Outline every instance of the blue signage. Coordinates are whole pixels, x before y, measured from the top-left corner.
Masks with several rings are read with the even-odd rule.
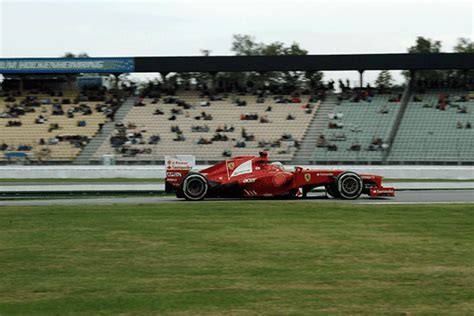
[[[0,73],[8,74],[9,73],[103,73],[126,72],[133,72],[135,69],[135,65],[134,58],[0,58]]]

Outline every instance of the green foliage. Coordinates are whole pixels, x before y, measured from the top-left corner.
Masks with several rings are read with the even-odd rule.
[[[474,53],[474,41],[471,40],[467,38],[459,38],[454,48],[454,51],[458,53]],[[451,78],[455,78],[458,80],[462,81],[464,80],[466,75],[466,79],[471,79],[471,81],[474,77],[474,70],[454,70],[450,71],[450,73]]]
[[[392,86],[393,80],[390,71],[386,70],[382,70],[379,74],[376,80],[375,85],[379,88],[389,88]]]
[[[70,52],[66,52],[61,58],[87,58],[91,57],[86,53],[84,52],[77,54],[75,54]]]
[[[232,38],[232,46],[231,50],[238,56],[243,56],[262,55],[262,51],[265,49],[265,45],[262,43],[257,43],[254,37],[247,35],[235,34]]]
[[[0,207],[0,315],[27,314],[63,315],[68,314],[118,314],[137,315],[160,314],[193,314],[210,315],[233,314],[298,314],[472,314],[474,310],[474,257],[473,246],[474,204],[432,205],[368,205],[304,202],[227,202],[147,204],[143,205],[12,207]]]
[[[467,38],[459,38],[457,43],[455,47],[454,46],[454,51],[458,53],[474,53],[474,42]]]
[[[288,46],[279,41],[266,44],[262,42],[257,42],[254,37],[247,35],[235,34],[233,38],[232,46],[231,50],[238,56],[279,56],[302,55],[307,55],[308,51],[302,48],[298,43],[294,42]],[[253,80],[257,81],[257,85],[260,86],[273,83],[284,84],[294,88],[303,88],[307,87],[312,88],[316,87],[318,82],[322,80],[323,74],[320,72],[312,72],[308,75],[301,71],[276,71],[258,75],[254,73],[250,73],[246,75],[246,80]]]
[[[442,45],[440,41],[434,40],[420,36],[416,38],[416,44],[408,48],[408,53],[440,53]],[[438,80],[444,76],[442,75],[446,75],[446,71],[430,70],[424,70],[420,71],[417,71],[416,74],[417,79],[429,81],[434,80]],[[403,74],[408,80],[410,77],[410,71],[404,71]]]
[[[200,85],[209,84],[212,80],[215,86],[217,81],[225,81],[240,85],[242,88],[251,82],[258,88],[262,88],[267,84],[277,83],[278,84],[285,84],[297,88],[306,88],[304,87],[314,88],[321,82],[323,74],[320,72],[309,72],[309,74],[299,71],[275,72],[262,73],[252,72],[236,73],[238,72],[217,73],[215,77],[207,73],[180,73],[174,78],[170,77],[167,83],[178,82],[190,86],[193,82]],[[274,42],[267,44],[261,42],[257,42],[253,36],[241,34],[235,34],[232,38],[232,43],[231,50],[237,56],[278,56],[301,55],[305,55],[309,52],[301,47],[298,43],[294,42],[288,46],[281,42]],[[204,56],[209,56],[211,51],[203,48],[200,53]]]
[[[415,45],[408,48],[408,52],[411,53],[440,53],[441,51],[441,42],[420,36],[418,37],[417,37]]]

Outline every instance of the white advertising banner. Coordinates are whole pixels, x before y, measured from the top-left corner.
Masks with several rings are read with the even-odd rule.
[[[195,160],[195,156],[191,155],[174,155],[170,156],[165,156],[165,164],[166,170],[190,170],[195,167],[196,162]]]

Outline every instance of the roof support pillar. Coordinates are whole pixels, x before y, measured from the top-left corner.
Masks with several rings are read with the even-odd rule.
[[[163,82],[163,88],[166,89],[167,89],[168,85],[167,84],[166,76],[170,73],[168,72],[160,72],[161,77]]]
[[[358,70],[359,74],[359,82],[360,88],[363,88],[363,74],[364,70]]]
[[[114,84],[114,89],[117,90],[118,90],[119,86],[119,76],[123,73],[113,73],[111,74],[115,77]]]

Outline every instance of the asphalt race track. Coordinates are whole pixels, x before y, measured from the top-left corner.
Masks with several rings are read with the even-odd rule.
[[[336,200],[326,197],[322,194],[312,196],[307,199],[295,200],[255,199],[208,199],[205,201],[210,201],[224,203],[239,201],[255,201],[259,202],[278,201],[305,202],[331,202],[344,203],[367,204],[400,204],[423,203],[474,203],[474,190],[418,190],[416,191],[398,191],[395,198],[371,198],[364,196],[355,201]],[[24,206],[59,205],[102,205],[125,204],[133,205],[155,203],[200,203],[198,202],[189,202],[174,197],[166,196],[164,197],[140,197],[118,198],[97,198],[75,199],[60,199],[38,200],[0,200],[0,206]]]

